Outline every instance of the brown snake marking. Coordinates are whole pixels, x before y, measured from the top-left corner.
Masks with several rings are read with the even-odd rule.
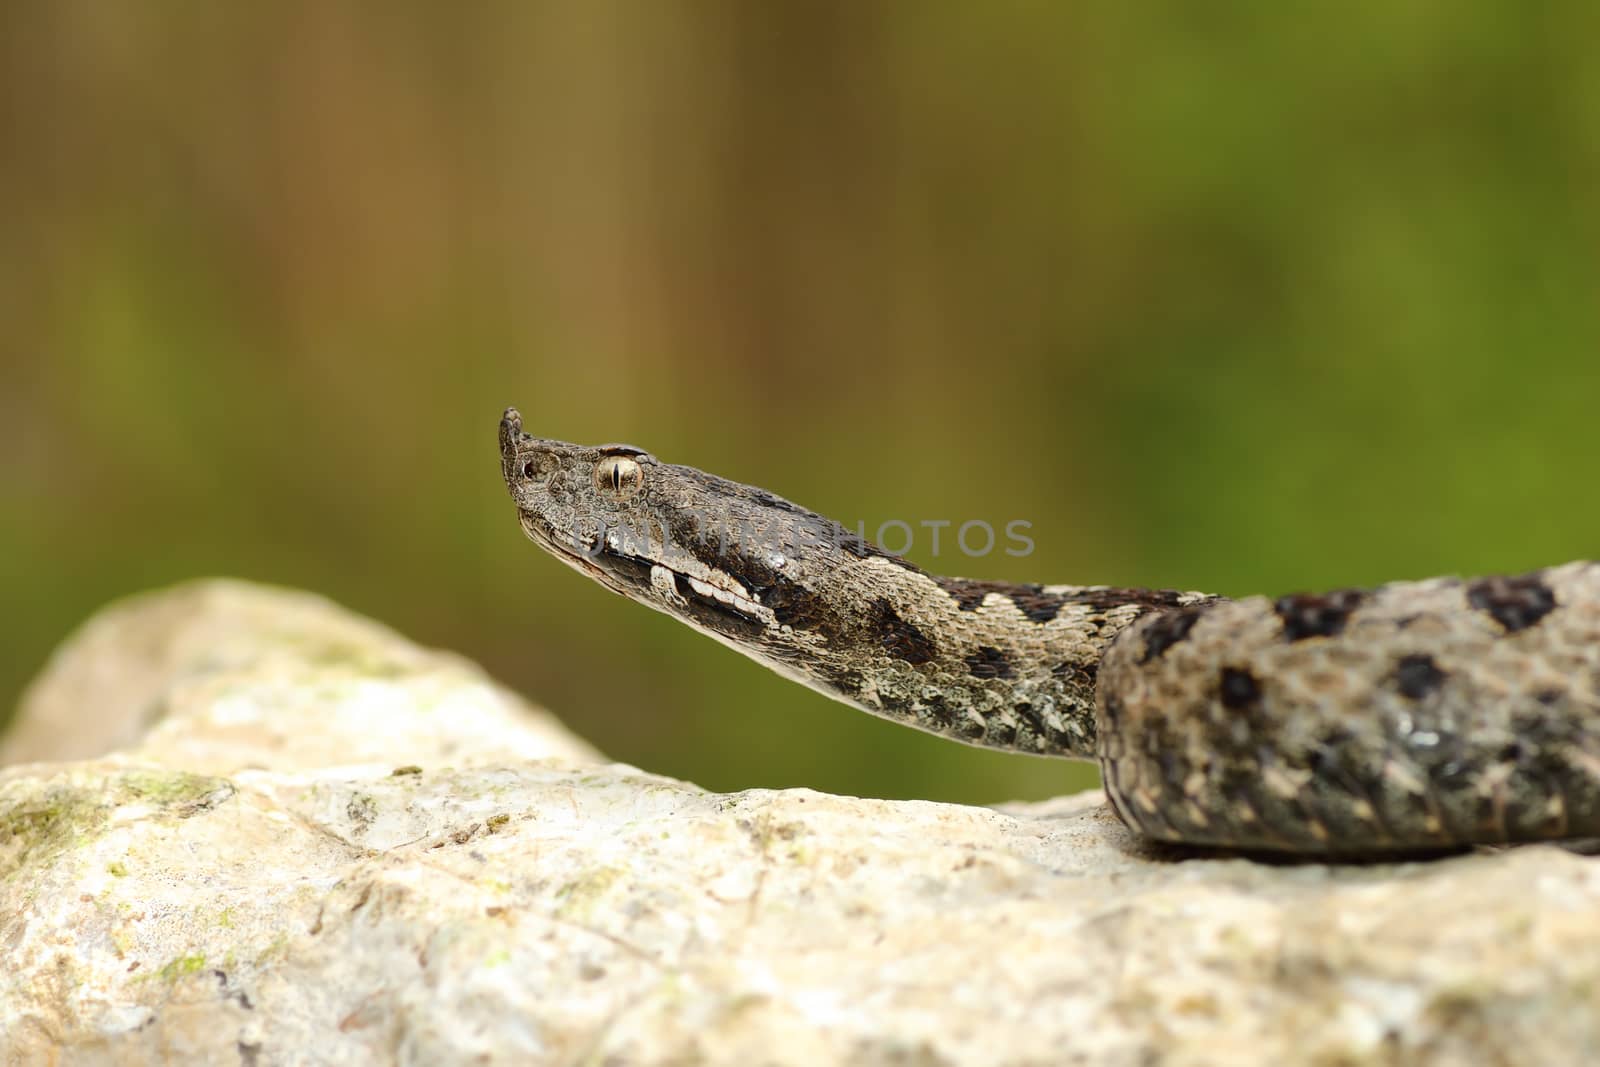
[[[658,460],[631,445],[587,447],[528,436],[514,409],[500,423],[502,470],[526,535],[558,558],[614,591],[677,618],[785,675],[862,710],[968,743],[1039,755],[1099,759],[1108,800],[1126,825],[1152,838],[1195,844],[1322,854],[1365,853],[1600,835],[1600,564],[1576,562],[1518,577],[1397,582],[1372,590],[1236,600],[1176,591],[1012,584],[939,577],[851,536],[841,525],[762,490]]]

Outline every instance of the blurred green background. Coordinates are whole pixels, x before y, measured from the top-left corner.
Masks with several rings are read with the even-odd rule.
[[[844,520],[1030,520],[1037,551],[1025,559],[911,552],[928,569],[987,578],[1166,585],[1242,594],[1531,567],[1600,552],[1594,480],[1600,376],[1600,6],[1479,3],[1206,4],[637,2],[632,3],[0,5],[0,697],[17,692],[68,630],[111,597],[219,573],[309,588],[482,663],[619,759],[719,789],[797,784],[867,795],[983,800],[1044,796],[1093,782],[1092,770],[971,750],[873,720],[784,681],[664,618],[604,593],[524,541],[499,479],[493,432],[502,407],[518,404],[534,433],[586,442],[619,440],[778,492]]]

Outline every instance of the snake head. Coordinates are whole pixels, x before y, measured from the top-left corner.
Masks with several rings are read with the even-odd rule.
[[[755,618],[768,616],[736,574],[749,570],[739,547],[722,544],[706,534],[737,500],[743,487],[684,468],[660,463],[643,449],[623,444],[585,446],[524,434],[518,412],[509,408],[499,424],[502,472],[525,534],[546,551],[614,592],[718,633],[749,632]]]
[[[521,524],[528,537],[564,560],[587,571],[609,552],[619,551],[618,530],[636,533],[648,542],[649,512],[645,502],[646,468],[658,465],[645,450],[624,444],[585,446],[531,436],[523,431],[519,412],[508,408],[500,422],[499,441],[503,478],[518,510]],[[625,545],[629,554],[649,554],[640,544]]]
[[[765,491],[681,466],[662,463],[644,449],[622,444],[587,446],[529,436],[516,409],[507,409],[498,427],[502,472],[525,534],[543,549],[614,591],[724,636],[773,619],[772,603],[794,601],[808,574],[829,574],[840,556],[885,555],[839,525]]]

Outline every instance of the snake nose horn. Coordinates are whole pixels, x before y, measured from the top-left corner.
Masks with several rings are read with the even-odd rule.
[[[523,436],[521,415],[515,408],[506,408],[499,425],[499,445],[503,460],[508,463],[514,458],[517,446]]]

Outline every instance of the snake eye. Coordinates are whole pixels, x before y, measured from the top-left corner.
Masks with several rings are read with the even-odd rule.
[[[596,465],[594,475],[596,486],[603,491],[607,491],[622,499],[632,496],[642,485],[644,476],[640,465],[634,460],[627,457],[614,456],[604,458]]]

